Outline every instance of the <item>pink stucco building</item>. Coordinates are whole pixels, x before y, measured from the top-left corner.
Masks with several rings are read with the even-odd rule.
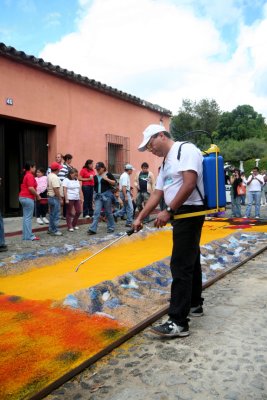
[[[122,172],[124,164],[129,162],[138,168],[143,161],[147,161],[155,175],[161,161],[148,153],[141,153],[136,150],[141,140],[144,128],[151,123],[162,123],[167,129],[169,125],[170,111],[108,86],[56,66],[0,43],[0,74],[1,78],[0,93],[0,175],[3,179],[3,188],[0,197],[0,207],[5,216],[18,210],[19,175],[24,162],[28,160],[35,160],[37,165],[47,167],[54,158],[57,152],[73,154],[73,166],[80,169],[87,159],[105,162],[111,172],[118,174]]]

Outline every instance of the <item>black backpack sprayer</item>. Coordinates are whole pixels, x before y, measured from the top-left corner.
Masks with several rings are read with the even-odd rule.
[[[197,186],[196,188],[202,200],[205,209],[202,211],[174,215],[172,219],[188,218],[203,215],[214,214],[225,211],[226,201],[225,181],[224,170],[224,162],[223,158],[219,153],[220,149],[215,144],[211,144],[209,149],[202,152],[203,156],[203,171],[204,193],[204,197]],[[131,229],[95,253],[78,264],[75,270],[77,273],[81,265],[82,265],[103,251],[122,239],[135,233],[134,229]],[[190,142],[184,141],[179,147],[177,156],[178,162],[180,159],[181,153],[183,145]],[[194,130],[196,131],[189,132],[185,135],[199,133],[201,132],[207,134],[211,137],[209,132],[201,130]],[[153,218],[149,222],[153,221],[157,218]]]

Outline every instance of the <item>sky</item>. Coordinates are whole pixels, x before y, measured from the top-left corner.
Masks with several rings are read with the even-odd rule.
[[[259,0],[0,0],[0,41],[30,55],[42,58],[46,61],[131,94],[177,113],[182,105],[182,99],[189,99],[197,102],[203,99],[215,99],[222,111],[231,111],[239,105],[248,104],[267,119],[267,1]]]

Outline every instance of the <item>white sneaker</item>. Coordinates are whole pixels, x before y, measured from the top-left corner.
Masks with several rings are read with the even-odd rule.
[[[69,228],[68,231],[70,232],[74,232],[74,229],[73,228]]]
[[[44,223],[42,219],[41,218],[37,218],[36,222],[41,225],[45,224]]]
[[[85,216],[86,220],[87,219],[91,217],[88,215]]]
[[[62,236],[63,235],[62,232],[58,231],[54,232],[52,234],[52,232],[50,233],[54,236]]]
[[[49,220],[45,217],[43,217],[43,222],[47,224],[49,224]]]
[[[80,227],[76,226],[75,225],[74,230],[79,230],[79,228]]]

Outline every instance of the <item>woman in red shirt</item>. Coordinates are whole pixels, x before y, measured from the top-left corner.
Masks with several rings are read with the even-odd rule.
[[[19,201],[22,207],[23,213],[23,240],[29,240],[34,241],[40,239],[34,235],[32,231],[32,221],[34,209],[34,202],[35,198],[40,201],[40,197],[36,192],[37,184],[34,176],[36,171],[36,167],[35,162],[29,161],[25,163],[24,170],[25,171],[21,185],[21,189],[19,195]]]
[[[95,172],[93,168],[93,160],[88,159],[85,163],[79,174],[79,180],[82,181],[82,189],[84,197],[83,210],[83,217],[87,218],[92,217],[94,213],[93,206],[93,202],[94,182],[94,178]]]

